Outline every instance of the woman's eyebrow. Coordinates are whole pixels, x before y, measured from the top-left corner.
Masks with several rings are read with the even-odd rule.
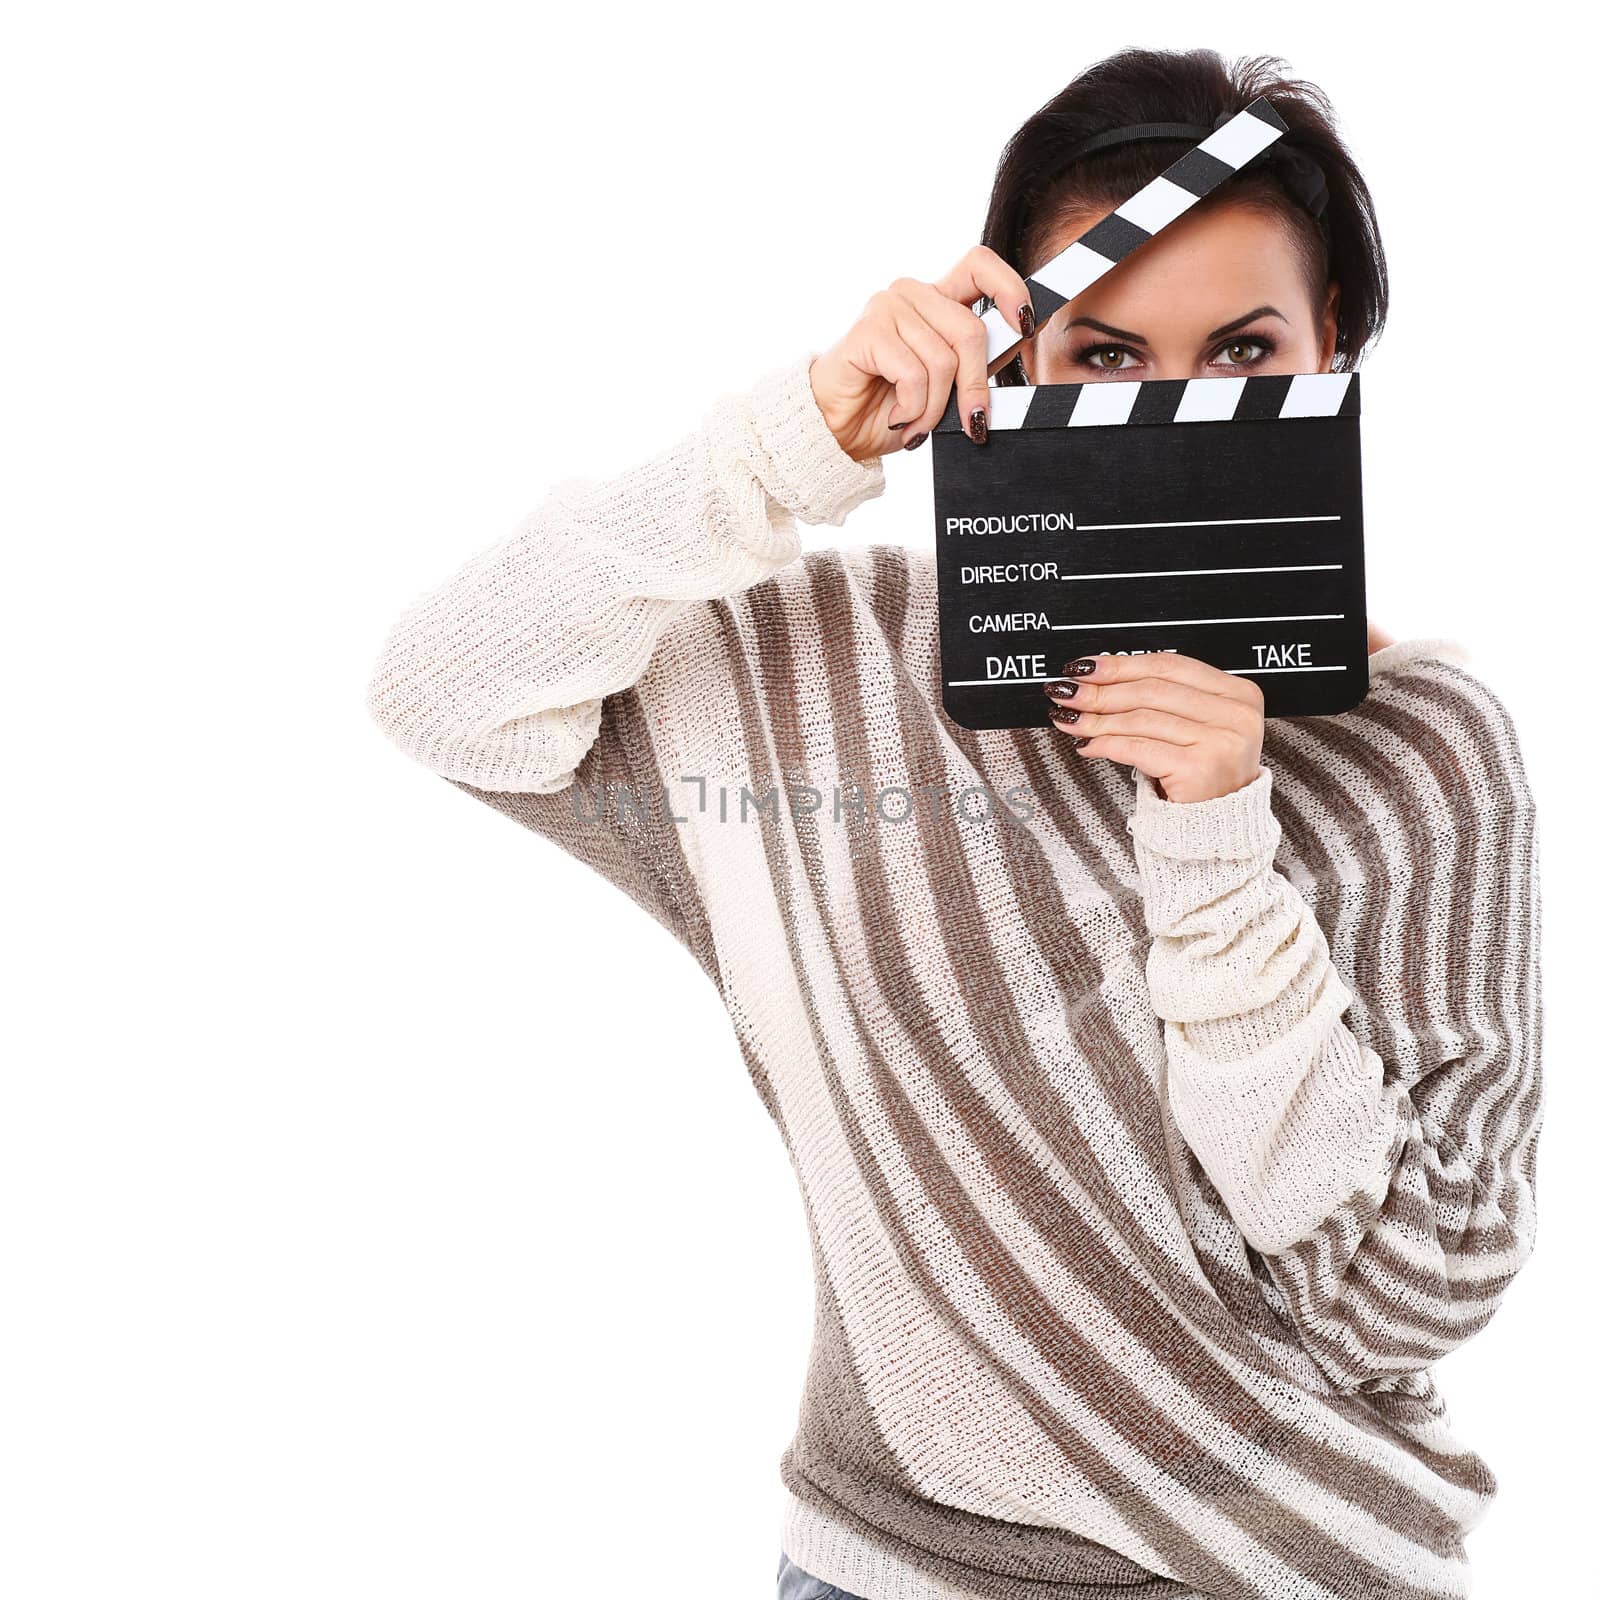
[[[1263,316],[1274,316],[1287,323],[1288,319],[1273,306],[1263,305],[1227,324],[1212,331],[1207,337],[1208,341],[1218,339]]]
[[[1079,325],[1087,326],[1115,338],[1119,338],[1135,344],[1145,344],[1149,342],[1142,336],[1113,326],[1087,316],[1080,316],[1070,319],[1064,326],[1064,330]]]
[[[1092,317],[1080,316],[1069,319],[1064,325],[1064,330],[1077,326],[1087,326],[1111,337],[1121,339],[1133,344],[1146,345],[1148,340],[1136,333],[1110,325]],[[1208,341],[1218,339],[1259,318],[1268,316],[1275,317],[1287,323],[1289,319],[1272,305],[1263,305],[1236,319],[1212,331],[1207,337]]]

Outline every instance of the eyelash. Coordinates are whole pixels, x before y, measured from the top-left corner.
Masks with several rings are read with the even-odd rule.
[[[1235,344],[1253,345],[1259,347],[1261,354],[1249,361],[1225,364],[1237,367],[1252,366],[1269,359],[1277,352],[1277,342],[1267,334],[1233,335],[1218,346],[1218,350],[1224,350]],[[1113,344],[1103,343],[1083,348],[1074,359],[1098,370],[1119,371],[1123,368],[1101,368],[1089,358],[1110,351],[1131,352],[1129,347]]]

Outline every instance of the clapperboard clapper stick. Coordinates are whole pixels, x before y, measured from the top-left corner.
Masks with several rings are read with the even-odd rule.
[[[1064,661],[1083,654],[1178,651],[1258,682],[1268,716],[1329,714],[1351,709],[1368,693],[1359,434],[1359,376],[1341,373],[990,387],[988,443],[976,446],[963,431],[953,395],[932,439],[943,705],[954,722],[975,729],[1049,725],[1042,684],[1061,679]],[[1287,131],[1267,101],[1259,98],[1027,279],[1037,326]],[[984,312],[991,366],[1020,340],[992,306]]]

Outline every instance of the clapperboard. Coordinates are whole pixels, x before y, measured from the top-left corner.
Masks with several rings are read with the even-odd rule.
[[[1328,714],[1351,709],[1368,693],[1359,434],[1359,377],[1348,373],[990,387],[989,442],[977,446],[963,433],[954,394],[932,437],[943,706],[956,723],[974,729],[1047,725],[1047,705],[1038,685],[1060,679],[1065,661],[1079,655],[1174,650],[1259,682],[1268,716]],[[1287,128],[1264,98],[1253,102],[1027,280],[1038,325],[1281,136]],[[983,312],[991,365],[1020,342],[1016,332],[993,305]]]

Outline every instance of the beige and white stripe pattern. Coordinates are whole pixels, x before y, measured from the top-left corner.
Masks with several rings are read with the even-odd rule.
[[[373,677],[369,705],[389,735],[437,772],[593,865],[682,938],[724,997],[744,1059],[795,1166],[812,1235],[817,1295],[813,1351],[794,1439],[782,1459],[785,1550],[806,1570],[868,1600],[1216,1600],[1466,1596],[1464,1538],[1494,1496],[1494,1475],[1454,1433],[1430,1364],[1485,1324],[1534,1244],[1534,1165],[1541,1115],[1536,816],[1510,717],[1452,645],[1412,640],[1374,655],[1369,697],[1344,716],[1269,721],[1262,778],[1235,794],[1188,806],[1160,800],[1129,768],[1077,758],[1053,729],[965,731],[941,711],[933,555],[894,545],[800,551],[795,522],[834,523],[884,487],[881,465],[845,456],[815,409],[806,357],[715,403],[703,427],[644,464],[601,484],[560,484],[527,522],[399,619]]]

